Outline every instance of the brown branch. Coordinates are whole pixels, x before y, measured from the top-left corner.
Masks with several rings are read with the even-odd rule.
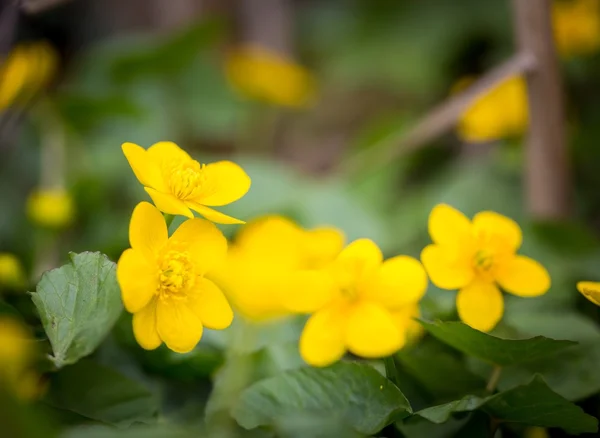
[[[241,17],[242,35],[244,42],[249,43],[253,43],[262,46],[282,55],[291,55],[293,51],[292,43],[293,15],[291,0],[238,0],[240,19]]]
[[[524,53],[518,53],[481,77],[460,93],[450,97],[432,110],[424,117],[401,139],[397,142],[389,143],[389,146],[382,148],[377,155],[370,151],[364,151],[357,154],[345,163],[342,167],[343,172],[353,173],[360,169],[371,168],[376,168],[409,152],[424,146],[437,137],[453,128],[462,114],[477,96],[500,83],[510,77],[531,71],[534,67],[534,60],[531,56]]]
[[[51,9],[71,0],[22,0],[22,9],[25,13],[30,14],[36,14],[44,12],[49,9]]]
[[[516,37],[521,51],[535,57],[536,68],[527,72],[525,76],[527,81],[530,121],[526,151],[526,167],[525,186],[527,207],[531,215],[537,219],[559,219],[568,216],[570,209],[570,200],[571,188],[566,140],[564,106],[559,66],[553,38],[551,22],[551,0],[513,0]]]

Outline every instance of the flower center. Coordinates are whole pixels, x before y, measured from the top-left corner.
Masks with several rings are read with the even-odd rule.
[[[195,281],[194,269],[187,252],[170,251],[165,254],[159,266],[159,273],[157,293],[160,297],[182,297],[193,285]]]
[[[194,160],[189,160],[189,161],[182,163],[173,169],[170,174],[170,187],[173,194],[180,199],[187,199],[199,196],[204,189],[206,189],[206,179],[205,165],[201,164]]]
[[[481,249],[475,253],[475,257],[473,259],[473,263],[478,271],[488,272],[494,265],[494,256],[491,252],[484,249]]]

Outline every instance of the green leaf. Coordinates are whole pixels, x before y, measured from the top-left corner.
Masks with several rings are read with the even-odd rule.
[[[457,397],[463,394],[485,389],[485,381],[477,375],[470,372],[463,361],[446,346],[428,337],[412,347],[402,350],[397,354],[398,360],[402,367],[431,393],[439,397]]]
[[[459,322],[429,322],[421,320],[420,322],[429,333],[441,341],[464,353],[481,359],[487,362],[503,366],[533,361],[545,357],[553,355],[578,343],[570,341],[549,339],[541,336],[528,339],[517,340],[503,339],[483,333]]]
[[[57,368],[74,363],[93,352],[111,329],[121,313],[123,309],[115,272],[116,265],[101,253],[84,252],[79,254],[70,253],[71,262],[61,267],[44,273],[36,289],[37,293],[31,293],[32,299],[40,315],[46,333],[52,346],[53,354],[51,358]]]
[[[148,426],[132,427],[125,430],[119,430],[111,427],[98,425],[88,426],[80,426],[68,429],[62,434],[60,438],[197,438],[200,436],[197,432],[187,431],[175,425],[169,424],[160,426]]]
[[[45,401],[53,407],[70,411],[91,419],[118,426],[128,426],[136,422],[148,423],[153,421],[158,408],[158,401],[154,394],[139,383],[114,370],[98,364],[89,360],[84,360],[76,364],[64,368],[51,377],[50,390],[46,397]]]
[[[481,409],[497,420],[504,422],[519,423],[534,426],[560,428],[572,434],[597,432],[597,419],[585,413],[582,409],[551,390],[540,376],[536,375],[529,384],[517,387],[486,398],[469,395],[460,400],[422,410],[414,414],[436,423],[442,423],[448,420],[453,413],[466,412]]]
[[[411,413],[410,404],[399,389],[369,365],[349,362],[340,362],[327,368],[306,368],[285,372],[273,377],[258,382],[246,389],[242,394],[233,412],[234,417],[243,428],[252,429],[261,426],[272,426],[286,419],[301,416],[311,416],[321,417],[325,414],[330,418],[339,420],[351,427],[357,432],[365,434],[374,434],[391,422],[405,417]]]

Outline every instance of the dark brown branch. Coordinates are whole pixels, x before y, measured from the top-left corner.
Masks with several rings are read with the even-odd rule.
[[[375,155],[370,151],[365,151],[353,157],[342,166],[342,170],[346,172],[354,172],[359,169],[376,168],[409,152],[424,146],[437,137],[452,129],[462,114],[477,96],[509,78],[530,71],[534,68],[534,60],[530,55],[519,53],[487,73],[474,82],[462,92],[452,96],[432,110],[415,125],[400,141],[391,144]]]
[[[558,219],[566,217],[569,213],[571,188],[566,140],[564,107],[559,66],[553,38],[551,23],[551,0],[513,0],[513,5],[516,35],[518,44],[522,52],[531,54],[536,61],[536,68],[527,72],[525,76],[527,81],[530,121],[526,152],[526,169],[525,186],[527,205],[530,214],[537,219]]]

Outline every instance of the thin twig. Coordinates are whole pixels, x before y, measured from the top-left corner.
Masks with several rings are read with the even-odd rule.
[[[22,10],[28,14],[37,14],[58,6],[71,0],[22,0]]]
[[[450,97],[432,110],[424,117],[398,142],[391,143],[388,147],[381,150],[375,155],[369,150],[364,151],[357,154],[341,166],[343,172],[354,173],[361,169],[369,168],[374,169],[411,151],[418,149],[454,127],[459,118],[477,96],[507,79],[530,71],[534,68],[535,62],[532,56],[520,52],[490,71],[474,82],[462,92]]]
[[[566,139],[564,104],[559,66],[555,48],[551,22],[551,0],[512,0],[515,19],[515,29],[518,43],[522,52],[529,53],[536,59],[536,70],[527,71],[525,75],[527,83],[530,118],[530,123],[526,151],[526,168],[525,187],[527,207],[531,215],[537,219],[560,219],[568,216],[570,209],[571,187]]]
[[[492,373],[490,377],[486,386],[486,391],[490,393],[494,392],[496,388],[500,378],[502,370],[502,367],[495,365],[492,371]]]

